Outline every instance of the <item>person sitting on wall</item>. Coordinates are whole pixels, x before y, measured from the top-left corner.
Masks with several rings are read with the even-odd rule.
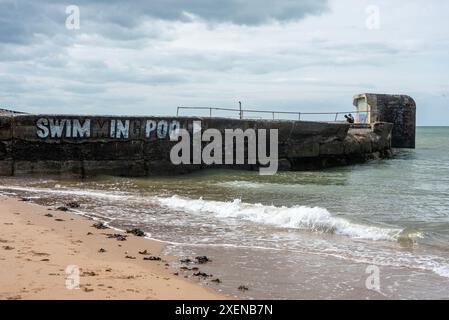
[[[347,122],[353,124],[355,121],[353,116],[351,115],[353,114],[351,114],[343,116],[346,118]]]

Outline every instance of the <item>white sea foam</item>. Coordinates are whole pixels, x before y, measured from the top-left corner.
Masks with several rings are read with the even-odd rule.
[[[218,186],[229,188],[244,188],[259,189],[267,186],[270,187],[275,187],[290,186],[288,185],[283,184],[267,183],[254,182],[244,181],[240,181],[234,180],[236,181],[230,181],[217,183]]]
[[[449,265],[445,264],[447,265],[439,265],[431,268],[431,270],[440,276],[444,277],[449,278]]]
[[[115,193],[104,191],[106,192],[88,190],[60,189],[39,188],[31,187],[9,186],[0,185],[0,190],[16,191],[23,192],[27,192],[45,194],[52,194],[67,195],[96,198],[107,198],[115,200],[121,200],[126,199],[130,196],[126,193],[122,193],[114,192]]]
[[[230,189],[248,189],[257,190],[257,191],[266,189],[270,191],[274,189],[278,190],[282,190],[284,192],[296,192],[300,188],[306,188],[306,185],[294,184],[283,184],[277,183],[257,182],[235,180],[233,181],[229,181],[216,183],[218,186]]]
[[[193,213],[203,213],[213,214],[219,218],[231,218],[238,219],[280,227],[301,229],[343,235],[355,238],[377,240],[396,240],[402,229],[383,228],[353,223],[345,219],[337,217],[333,217],[328,210],[318,207],[295,206],[291,207],[278,207],[270,205],[244,203],[237,199],[231,202],[213,201],[198,199],[194,199],[182,198],[178,196],[174,196],[167,198],[157,198],[160,204],[174,209],[178,209]]]

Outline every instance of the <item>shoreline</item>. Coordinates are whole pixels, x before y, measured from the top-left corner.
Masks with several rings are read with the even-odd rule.
[[[1,195],[0,200],[0,249],[2,253],[0,260],[0,267],[3,271],[0,276],[0,300],[11,299],[176,299],[231,299],[232,297],[214,291],[213,289],[184,278],[182,274],[169,267],[167,263],[175,258],[161,255],[164,246],[156,241],[111,229],[97,229],[92,226],[96,221],[77,214],[19,200],[15,198]],[[162,260],[143,260],[150,257],[160,257]],[[79,285],[74,282],[79,274]],[[108,238],[115,234],[121,236]],[[141,254],[145,249],[148,254]],[[126,241],[119,240],[125,237]]]

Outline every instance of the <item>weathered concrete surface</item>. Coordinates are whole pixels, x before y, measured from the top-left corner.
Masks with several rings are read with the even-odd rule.
[[[354,96],[353,102],[354,106],[360,106],[361,103],[370,113],[368,116],[369,122],[373,123],[378,122],[386,122],[394,124],[392,135],[392,148],[415,148],[416,122],[416,103],[410,96],[404,95],[375,94],[369,93],[365,93]]]
[[[314,169],[365,161],[374,157],[389,156],[392,125],[387,123],[375,123],[367,128],[350,129],[350,124],[296,121],[240,120],[217,118],[165,117],[113,117],[11,114],[0,117],[0,175],[50,174],[61,175],[73,175],[83,177],[101,174],[124,176],[142,176],[162,174],[178,174],[207,167],[203,165],[173,165],[170,160],[170,151],[175,142],[169,139],[169,133],[179,127],[192,131],[193,121],[201,121],[202,131],[212,127],[224,133],[224,129],[279,129],[279,163],[282,170]],[[255,169],[258,165],[244,164],[232,168]]]
[[[372,159],[381,158],[388,158],[392,156],[391,149],[391,134],[393,126],[391,123],[375,123],[366,128],[351,128],[344,139],[332,139],[320,143],[319,148],[319,152],[316,156],[306,157],[289,158],[292,163],[292,169],[297,170],[310,170],[330,167],[335,166],[341,166],[365,162]]]

